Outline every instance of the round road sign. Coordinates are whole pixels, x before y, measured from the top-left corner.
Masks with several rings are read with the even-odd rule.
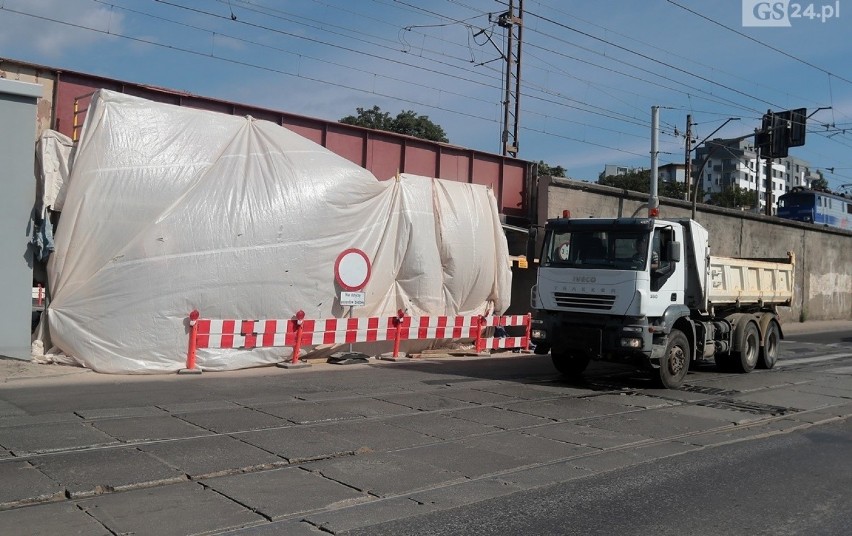
[[[370,278],[371,272],[371,264],[369,259],[363,251],[355,248],[351,248],[342,252],[337,258],[335,264],[335,280],[341,288],[347,291],[359,291],[365,287]]]

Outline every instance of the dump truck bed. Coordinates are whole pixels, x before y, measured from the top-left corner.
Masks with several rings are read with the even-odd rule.
[[[787,259],[750,259],[710,256],[709,279],[707,294],[709,302],[714,305],[733,304],[790,305],[793,295],[793,287],[795,259],[791,253]]]

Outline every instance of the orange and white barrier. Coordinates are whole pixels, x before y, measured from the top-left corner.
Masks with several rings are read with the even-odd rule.
[[[201,318],[199,311],[195,310],[189,314],[190,331],[186,370],[195,370],[197,349],[213,348],[228,349],[249,349],[263,347],[293,347],[292,364],[297,363],[301,347],[305,345],[334,344],[393,341],[393,357],[398,357],[400,342],[406,340],[451,339],[474,338],[477,352],[493,349],[516,348],[529,349],[531,324],[531,315],[501,316],[407,317],[401,309],[396,316],[382,318],[376,317],[354,318],[307,319],[301,310],[289,319],[245,320],[222,320]],[[504,327],[521,326],[525,328],[524,335],[519,337],[482,337],[483,329],[490,327]]]

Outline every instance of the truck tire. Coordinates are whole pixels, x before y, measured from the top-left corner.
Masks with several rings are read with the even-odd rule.
[[[534,353],[537,355],[547,355],[550,351],[550,346],[546,344],[536,344],[535,346]]]
[[[690,362],[690,351],[689,342],[685,334],[679,330],[673,329],[669,334],[665,352],[660,361],[658,384],[663,387],[669,389],[677,389],[681,387],[687,374]]]
[[[575,378],[579,377],[589,364],[590,359],[588,355],[580,354],[575,354],[564,352],[551,352],[553,364],[557,371],[569,378]]]
[[[749,320],[740,333],[738,352],[733,360],[733,366],[735,371],[742,373],[747,373],[752,371],[757,364],[760,346],[760,341],[759,330],[755,322]]]
[[[780,329],[778,325],[775,321],[770,321],[765,332],[763,346],[761,349],[757,364],[757,367],[763,369],[772,369],[777,361],[778,355],[778,349],[780,338]]]

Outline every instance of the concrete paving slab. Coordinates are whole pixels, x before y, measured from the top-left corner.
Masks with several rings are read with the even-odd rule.
[[[207,435],[211,435],[211,432],[183,421],[173,416],[168,415],[164,416],[142,417],[127,419],[111,419],[92,421],[92,426],[114,438],[124,442],[131,442],[152,440],[186,438]]]
[[[829,396],[837,398],[852,399],[852,381],[847,380],[848,386],[837,385],[833,386],[829,386],[817,383],[809,383],[794,386],[790,389],[798,392],[823,395]]]
[[[481,436],[460,441],[461,445],[480,449],[512,457],[527,464],[535,462],[547,462],[580,455],[597,450],[590,447],[557,441],[544,437],[529,435],[516,431],[506,431],[486,436]]]
[[[686,385],[681,390],[659,389],[642,389],[643,394],[656,398],[678,402],[691,403],[716,397],[721,393],[725,393],[729,395],[738,393],[738,391],[730,391],[715,387],[711,388],[702,388],[702,386],[694,385]]]
[[[675,406],[680,404],[678,402],[657,397],[649,396],[643,394],[629,393],[620,393],[618,394],[608,394],[589,397],[589,400],[600,402],[604,402],[635,408],[650,409]]]
[[[367,418],[391,416],[414,415],[417,411],[407,406],[389,402],[373,398],[362,398],[358,399],[349,399],[341,401],[341,405],[348,411]]]
[[[530,463],[511,456],[476,446],[467,446],[457,443],[442,443],[440,444],[417,447],[396,452],[395,454],[423,463],[460,474],[468,478],[476,478],[494,473],[516,468]]]
[[[141,445],[140,449],[194,479],[255,470],[271,468],[288,463],[278,456],[229,436],[211,436],[205,437]]]
[[[115,439],[86,423],[80,422],[61,422],[48,425],[39,424],[4,428],[0,428],[0,445],[20,456],[71,449],[109,445],[119,443]]]
[[[845,404],[848,400],[844,398],[802,392],[791,389],[776,390],[753,393],[737,396],[736,399],[759,403],[798,409],[805,410],[816,409]]]
[[[460,410],[445,413],[446,416],[488,425],[506,430],[517,429],[554,422],[550,419],[536,416],[507,410],[495,407],[482,406],[470,409]]]
[[[514,397],[475,389],[465,388],[451,388],[441,392],[441,397],[449,398],[479,405],[487,405],[514,400]]]
[[[333,457],[354,453],[361,445],[342,437],[333,435],[324,431],[324,427],[294,426],[288,428],[242,433],[235,436],[242,441],[282,457],[293,463],[304,461]]]
[[[362,415],[348,411],[348,405],[339,401],[330,401],[314,402],[296,401],[282,404],[259,406],[258,410],[297,424],[327,423],[341,421],[363,419]]]
[[[136,536],[181,536],[234,529],[264,521],[261,516],[212,490],[206,489],[198,483],[184,483],[173,485],[103,495],[79,501],[78,506],[109,529],[114,534],[132,534]]]
[[[545,398],[552,398],[559,395],[547,389],[538,388],[534,385],[517,383],[505,383],[488,386],[484,386],[479,389],[492,393],[500,394],[523,400],[533,400]],[[566,394],[571,393],[570,387],[565,386]]]
[[[0,511],[0,534],[8,536],[35,534],[73,536],[112,536],[113,534],[97,521],[78,508],[75,504],[68,502],[36,505],[4,511]]]
[[[230,409],[239,409],[244,407],[229,400],[215,400],[207,400],[199,402],[178,403],[157,405],[157,407],[169,413],[176,414],[181,414],[199,411],[205,412],[208,411]]]
[[[618,431],[613,431],[571,423],[557,423],[524,430],[524,433],[564,442],[587,446],[598,449],[606,449],[630,445],[634,445],[652,441],[650,437]]]
[[[350,487],[297,467],[290,467],[274,470],[206,479],[202,481],[204,485],[272,520],[296,514],[329,507],[338,507],[366,500],[368,496]]]
[[[160,416],[165,415],[165,411],[155,406],[144,406],[140,407],[118,408],[87,409],[73,412],[82,419],[91,420],[114,418],[139,417],[152,416]]]
[[[568,463],[574,466],[588,471],[591,473],[598,473],[611,471],[642,463],[647,459],[640,456],[629,450],[615,450],[613,451],[606,451],[592,456],[588,456],[571,460]]]
[[[436,442],[435,438],[412,431],[393,426],[377,421],[365,421],[363,422],[355,422],[337,423],[321,427],[322,431],[334,436],[337,443],[344,441],[356,444],[356,448],[377,451],[388,451]]]
[[[509,473],[493,477],[488,480],[507,483],[512,486],[525,490],[566,482],[593,474],[590,470],[578,467],[571,461],[563,461],[536,467],[523,469]]]
[[[30,503],[56,501],[64,499],[64,487],[44,474],[31,464],[26,461],[11,460],[0,463],[0,509],[8,508]]]
[[[639,435],[656,439],[675,437],[684,434],[711,430],[729,425],[723,421],[699,417],[682,415],[670,412],[667,408],[633,414],[626,414],[609,416],[583,421],[588,426],[612,431]]]
[[[352,530],[371,526],[381,523],[401,519],[434,511],[436,508],[427,504],[423,504],[408,498],[394,498],[386,500],[376,500],[371,502],[329,512],[322,512],[309,514],[304,518],[323,530],[323,534],[340,534]]]
[[[425,464],[406,457],[404,453],[400,454],[388,453],[372,453],[363,455],[324,460],[303,464],[304,467],[325,477],[371,494],[386,496],[417,491],[437,485],[465,479],[462,475]]]
[[[702,447],[686,442],[686,439],[681,441],[662,441],[647,445],[640,445],[631,451],[640,457],[649,460],[653,460],[675,456],[700,449]]]
[[[446,440],[488,433],[498,431],[496,427],[471,421],[454,418],[441,413],[420,413],[414,415],[384,419],[382,423],[414,431],[429,436]]]
[[[779,370],[772,370],[768,371],[757,371],[747,374],[722,374],[701,383],[705,385],[723,385],[726,390],[736,390],[744,393],[762,390],[762,389],[783,387],[790,384],[790,380],[785,373]]]
[[[847,418],[852,416],[852,404],[845,404],[843,405],[804,412],[791,414],[786,418],[795,421],[814,424],[842,418]]]
[[[442,510],[459,507],[521,491],[525,488],[512,482],[496,479],[474,480],[423,492],[416,493],[409,496],[410,500],[416,501],[424,506]]]
[[[558,421],[568,421],[579,420],[599,416],[619,414],[638,410],[637,408],[595,400],[594,398],[573,398],[571,399],[542,400],[518,402],[509,404],[502,404],[498,407],[516,412],[528,414]]]
[[[14,457],[12,453],[4,449],[0,448],[0,459],[4,459]]]
[[[78,423],[82,422],[82,418],[73,412],[62,412],[60,413],[55,413],[36,415],[19,415],[0,418],[0,428],[15,426],[36,425],[48,425],[56,423],[71,422]]]
[[[175,414],[176,417],[204,429],[219,433],[226,433],[255,430],[293,425],[290,422],[275,416],[252,409],[243,408],[229,409],[202,411],[183,414]]]
[[[20,408],[4,400],[0,400],[0,422],[2,422],[1,418],[2,419],[10,417],[22,416],[26,416],[27,412]]]
[[[753,413],[720,407],[711,407],[700,405],[684,405],[667,409],[667,412],[688,416],[700,417],[707,419],[717,420],[724,423],[737,424],[746,424],[764,420],[772,416],[772,414],[766,413]]]
[[[424,411],[443,410],[449,410],[474,406],[471,403],[456,399],[440,396],[438,394],[424,393],[413,393],[409,394],[403,394],[383,395],[377,398],[384,401],[408,407],[414,410]]]
[[[322,531],[307,522],[299,520],[283,520],[281,521],[269,522],[256,526],[227,532],[228,536],[327,536],[328,532]]]
[[[682,442],[703,447],[708,446],[717,446],[752,439],[762,438],[767,436],[794,428],[798,426],[802,426],[802,423],[783,419],[780,421],[774,421],[751,426],[736,427],[723,430],[691,435],[678,439]]]
[[[187,480],[184,475],[146,453],[133,448],[111,448],[59,454],[34,458],[30,462],[49,477],[63,485],[71,498],[81,498],[109,492],[175,483]]]

